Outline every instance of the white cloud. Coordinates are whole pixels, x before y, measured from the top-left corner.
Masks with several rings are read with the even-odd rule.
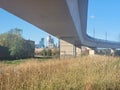
[[[90,18],[93,19],[96,17],[93,15],[91,15]]]

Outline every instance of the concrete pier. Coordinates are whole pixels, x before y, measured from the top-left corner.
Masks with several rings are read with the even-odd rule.
[[[63,57],[75,57],[81,55],[81,49],[72,44],[69,43],[63,40],[60,40],[60,56]]]

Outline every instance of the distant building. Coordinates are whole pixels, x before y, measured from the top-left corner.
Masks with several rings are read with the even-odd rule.
[[[44,38],[40,38],[42,39],[39,41],[39,44],[35,44],[35,48],[44,48],[45,47],[44,42]]]
[[[39,44],[35,44],[35,48],[39,48]]]
[[[44,38],[41,38],[40,42],[39,43],[39,48],[44,48],[45,47],[44,42]]]
[[[54,43],[54,39],[49,35],[48,34],[47,41],[48,48],[54,48],[55,44]]]

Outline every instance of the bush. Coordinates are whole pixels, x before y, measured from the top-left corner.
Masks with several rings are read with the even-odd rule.
[[[34,50],[35,46],[34,41],[26,40],[21,36],[21,30],[19,29],[13,29],[15,30],[11,30],[8,32],[0,35],[0,44],[2,47],[6,47],[7,48],[9,53],[6,52],[5,58],[6,57],[13,58],[14,59],[25,58],[34,57]]]
[[[43,49],[41,53],[44,57],[45,55],[46,57],[47,53],[46,49]]]

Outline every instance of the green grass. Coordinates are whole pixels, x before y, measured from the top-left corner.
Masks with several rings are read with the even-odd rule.
[[[1,63],[8,64],[19,64],[25,62],[27,60],[10,60],[12,61],[8,60],[4,60],[6,61],[1,61]]]
[[[7,64],[12,64],[16,65],[26,62],[34,60],[41,61],[39,62],[43,61],[47,61],[52,59],[50,58],[35,58],[29,59],[31,58],[27,59],[23,59],[13,60],[4,60],[0,61],[0,63]]]
[[[112,57],[96,56],[82,56],[84,57],[73,58],[58,60],[49,60],[42,62],[38,59],[23,60],[4,62],[6,63],[1,62],[0,65],[0,90],[120,90],[120,59],[116,57]]]

